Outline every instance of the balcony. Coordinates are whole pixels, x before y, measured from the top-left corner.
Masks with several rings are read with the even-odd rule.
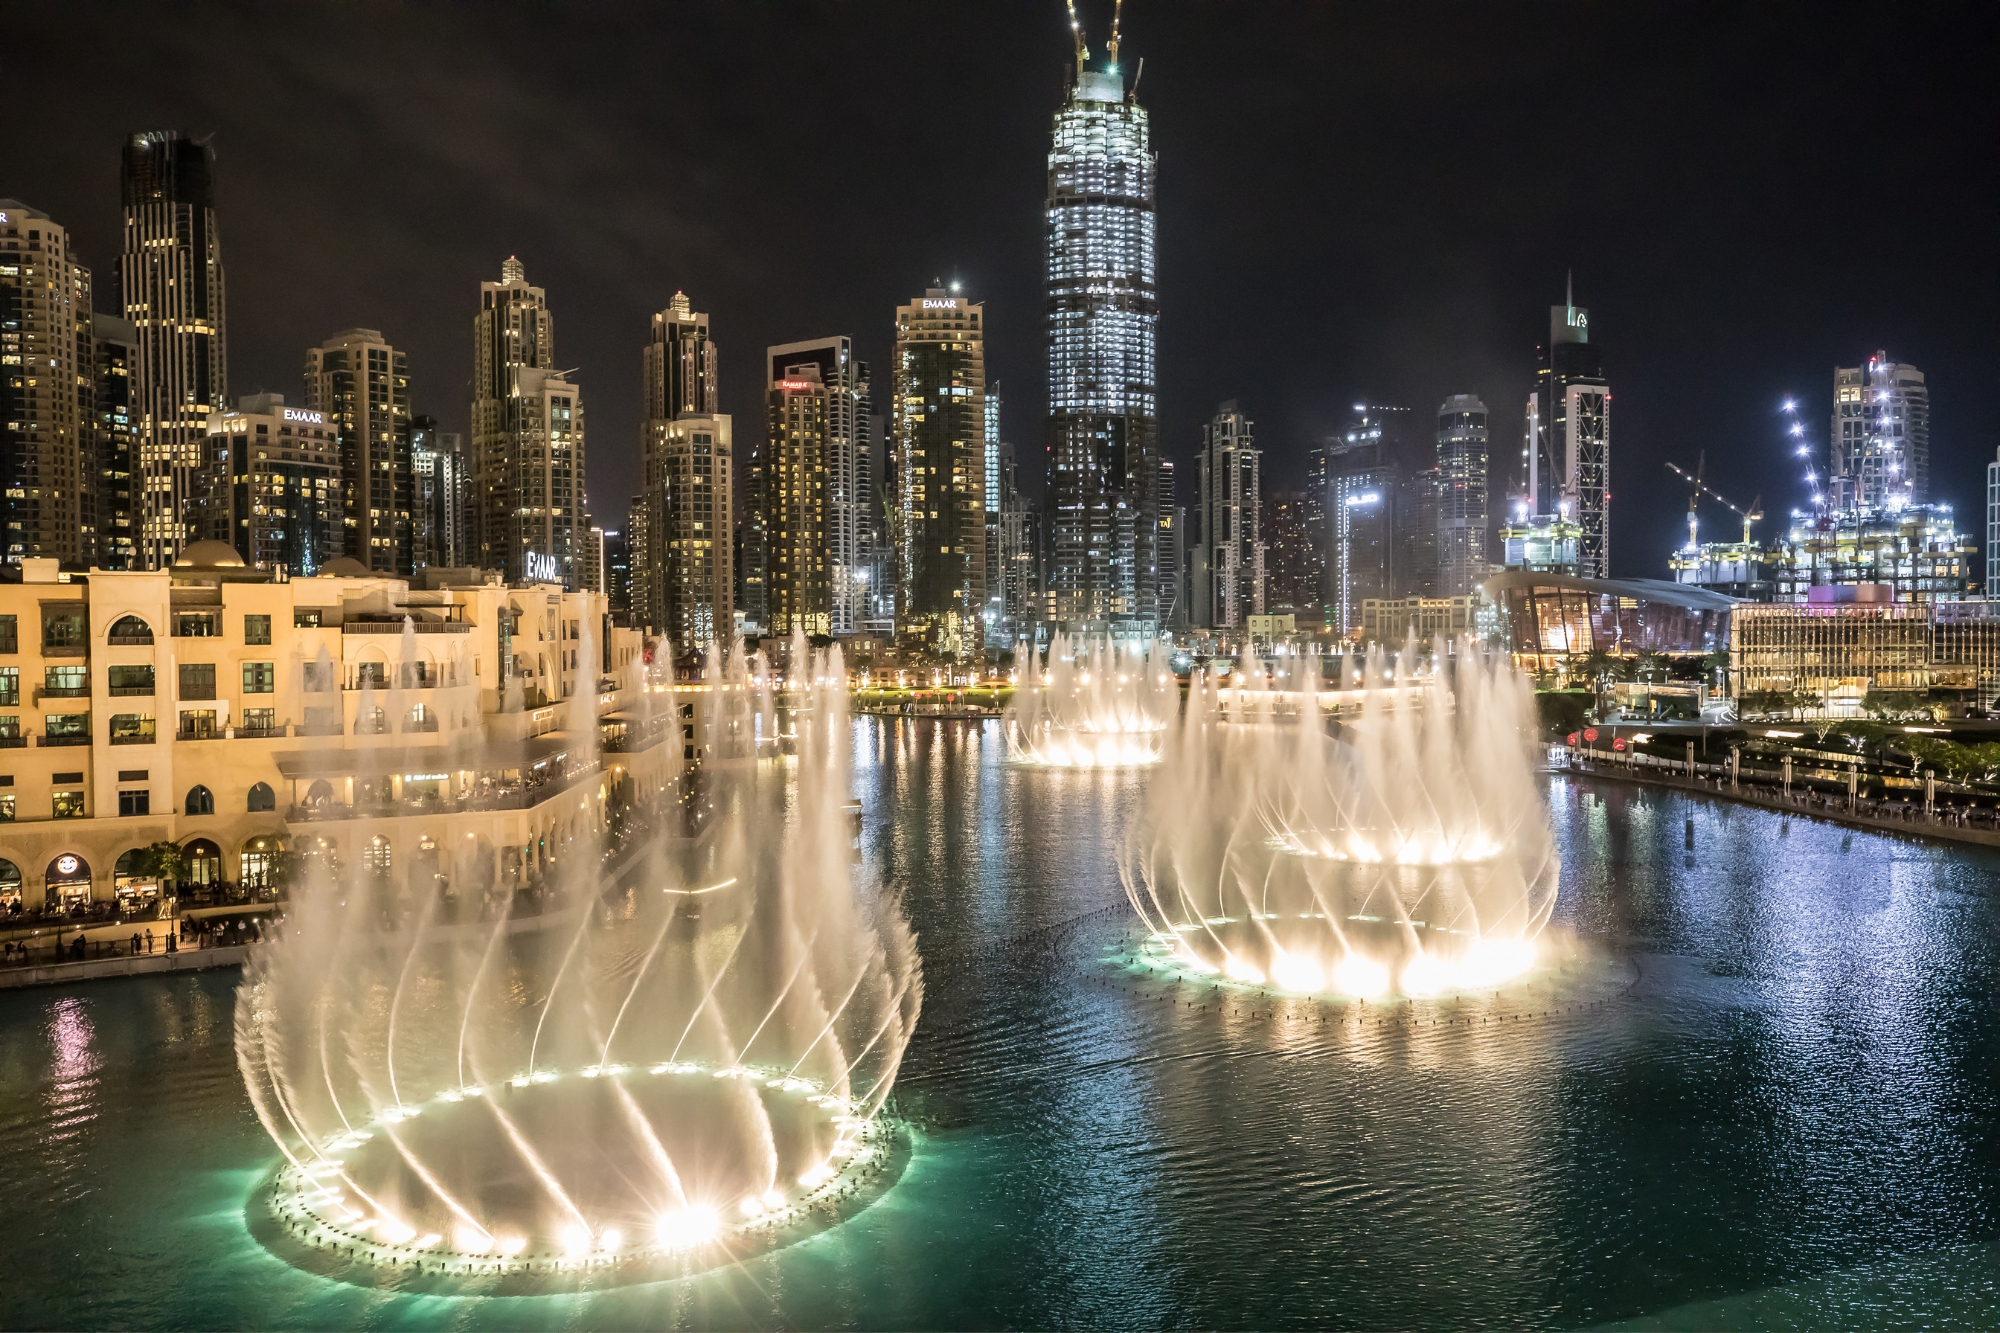
[[[36,737],[38,747],[46,748],[76,746],[87,746],[91,744],[91,736],[87,733],[46,735]]]
[[[89,684],[81,686],[35,687],[33,692],[36,700],[55,698],[89,698],[91,692]]]
[[[216,697],[214,685],[202,686],[193,686],[183,685],[179,691],[178,698],[182,701],[214,701]]]
[[[108,694],[112,697],[153,697],[156,692],[156,687],[152,684],[144,685],[121,685],[108,687]]]
[[[153,646],[155,642],[153,634],[149,632],[143,634],[129,633],[120,634],[116,633],[108,635],[107,641],[110,646]]]
[[[259,727],[238,726],[233,729],[233,737],[239,739],[283,738],[287,733],[287,724],[280,723],[269,726]]]
[[[404,623],[400,621],[347,621],[340,626],[342,634],[371,634],[398,635],[403,631]],[[463,623],[413,622],[409,625],[416,634],[468,634],[472,626]]]
[[[153,731],[131,733],[113,734],[109,740],[110,745],[147,745],[154,744],[157,739],[157,733]]]
[[[28,743],[28,737],[24,735],[0,735],[0,749],[9,748],[26,748]]]

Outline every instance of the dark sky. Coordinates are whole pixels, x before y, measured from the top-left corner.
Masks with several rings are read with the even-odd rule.
[[[1162,437],[1169,456],[1187,459],[1218,399],[1238,397],[1257,421],[1269,478],[1297,477],[1304,449],[1363,399],[1429,410],[1448,392],[1479,392],[1494,415],[1496,461],[1512,461],[1547,312],[1572,267],[1613,387],[1613,572],[1657,577],[1684,527],[1685,493],[1661,465],[1706,449],[1715,486],[1778,513],[1805,501],[1775,410],[1796,394],[1822,446],[1833,370],[1880,348],[1925,370],[1933,390],[1933,485],[1972,521],[2000,434],[2000,303],[1997,299],[1995,5],[1179,4],[1132,0],[1124,33],[1159,152]],[[666,6],[85,6],[7,2],[0,68],[12,125],[0,139],[0,188],[64,222],[102,274],[116,267],[118,142],[129,129],[175,128],[216,137],[233,390],[297,392],[305,347],[354,324],[379,327],[410,354],[414,407],[464,429],[477,285],[516,252],[554,307],[557,354],[586,384],[590,490],[599,521],[615,526],[637,479],[638,368],[649,315],[681,287],[711,316],[741,444],[761,434],[760,351],[768,344],[849,332],[875,366],[882,401],[893,309],[942,274],[987,303],[990,372],[1006,386],[1005,434],[1039,461],[1043,404],[1040,259],[1046,140],[1069,51],[1061,2]],[[1110,5],[1092,0],[1085,21],[1100,38]]]

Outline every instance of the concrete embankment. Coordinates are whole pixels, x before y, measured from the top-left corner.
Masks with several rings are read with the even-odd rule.
[[[1914,807],[1910,818],[1894,818],[1843,809],[1837,795],[1831,804],[1810,803],[1803,797],[1786,798],[1781,792],[1673,776],[1664,773],[1605,766],[1555,766],[1548,769],[1554,775],[1621,782],[1644,787],[1671,789],[1759,808],[1790,816],[1807,817],[1852,828],[1891,835],[2000,848],[2000,830],[1953,824],[1938,818],[1925,818],[1920,807]]]
[[[181,972],[241,966],[249,946],[237,945],[204,949],[187,948],[176,952],[114,956],[67,963],[53,963],[0,969],[0,990],[167,972]]]

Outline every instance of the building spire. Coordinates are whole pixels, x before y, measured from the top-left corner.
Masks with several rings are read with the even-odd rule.
[[[1573,311],[1574,307],[1573,292],[1573,268],[1566,270],[1566,307]]]

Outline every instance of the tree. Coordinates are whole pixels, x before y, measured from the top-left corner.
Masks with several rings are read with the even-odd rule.
[[[140,850],[135,869],[140,877],[159,880],[163,885],[175,886],[183,867],[183,856],[180,846],[170,841],[161,840],[148,845]]]
[[[1786,707],[1787,695],[1775,690],[1756,690],[1744,692],[1738,699],[1739,714],[1744,717],[1774,713]]]
[[[1824,703],[1823,695],[1802,680],[1795,683],[1785,700],[1786,706],[1802,714],[1812,709],[1822,707]]]

